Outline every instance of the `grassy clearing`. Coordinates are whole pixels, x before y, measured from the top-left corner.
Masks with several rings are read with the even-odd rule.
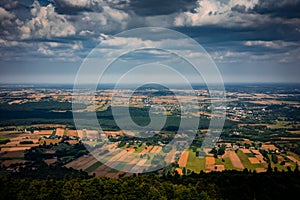
[[[196,173],[200,173],[201,170],[205,171],[205,158],[203,157],[196,157],[195,153],[191,151],[189,151],[189,154],[187,162],[186,168],[191,170],[195,172]]]
[[[84,170],[85,171],[89,173],[95,170],[100,166],[102,165],[102,163],[98,161],[98,162],[95,163]]]
[[[249,160],[248,161],[248,156],[242,152],[243,151],[238,150],[237,154],[241,161],[244,167],[250,170],[255,170],[257,168],[266,168],[261,164],[251,164]]]
[[[219,159],[215,159],[215,164],[218,165],[224,165],[226,170],[236,170],[232,164],[230,159],[228,158],[217,158]]]

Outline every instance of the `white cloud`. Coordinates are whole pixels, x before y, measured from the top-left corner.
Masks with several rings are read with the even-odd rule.
[[[76,15],[69,16],[72,20],[73,24],[76,28],[78,35],[88,37],[86,36],[91,36],[96,37],[101,33],[105,33],[118,32],[126,29],[130,20],[130,15],[125,12],[124,11],[115,9],[105,5],[103,8],[101,12],[81,12],[80,14]]]
[[[299,46],[285,51],[278,51],[264,52],[242,51],[219,51],[211,52],[211,55],[214,60],[218,63],[250,63],[288,63],[299,62],[300,58],[300,48]],[[268,46],[272,45],[268,43]]]
[[[181,13],[175,18],[174,23],[175,26],[198,26],[203,25],[216,24],[226,26],[244,26],[249,24],[248,17],[253,18],[253,14],[240,13],[237,13],[231,10],[236,6],[242,6],[246,11],[253,8],[258,2],[258,0],[232,0],[226,1],[212,0],[214,1],[208,0],[198,0],[198,7],[192,12],[187,12]]]
[[[29,10],[29,18],[23,19],[17,19],[19,15],[15,15],[0,7],[0,25],[14,27],[9,30],[11,31],[2,30],[2,36],[6,39],[12,40],[35,39],[51,39],[59,37],[67,37],[75,35],[86,37],[94,37],[102,33],[108,33],[121,31],[126,29],[131,18],[130,15],[123,10],[119,10],[112,7],[109,5],[118,3],[118,1],[88,0],[89,1],[79,0],[61,0],[59,1],[74,7],[87,8],[91,7],[91,11],[83,9],[76,15],[62,14],[58,13],[53,3],[46,6],[42,6],[39,1],[35,0],[28,10]],[[101,6],[101,11],[93,12],[93,6],[100,8]]]
[[[74,41],[76,42],[68,43],[48,42],[37,42],[33,43],[33,45],[37,50],[30,53],[33,55],[37,55],[38,58],[40,58],[40,55],[44,55],[43,56],[42,60],[44,58],[51,60],[55,60],[68,61],[68,62],[73,61],[80,61],[80,52],[83,48],[82,43],[81,41]]]
[[[6,10],[4,8],[0,7],[0,24],[5,27],[6,26],[10,26],[12,25],[12,21],[15,17],[15,15],[11,13],[10,13]]]
[[[106,4],[106,2],[111,3],[119,3],[119,1],[112,2],[111,0],[106,1],[104,0],[56,0],[55,2],[59,4],[64,8],[66,7],[71,8],[85,8],[93,10],[98,10],[102,8],[102,6]]]
[[[101,33],[99,36],[98,40],[100,41],[108,39],[110,36],[105,34]]]
[[[278,41],[280,40],[274,41],[265,41],[257,40],[255,41],[248,41],[244,42],[244,45],[249,46],[261,46],[273,49],[280,49],[286,47],[298,45],[297,44],[292,42]]]
[[[83,49],[82,43],[80,40],[79,42],[75,42],[72,46],[71,48],[74,50],[79,50]]]
[[[52,60],[81,61],[82,57],[86,56],[87,52],[90,48],[84,49],[82,41],[74,40],[70,40],[66,43],[67,39],[77,34],[82,37],[86,37],[92,40],[87,42],[87,46],[90,46],[94,42],[98,43],[99,41],[109,37],[102,33],[109,33],[112,31],[119,31],[125,29],[130,18],[129,14],[123,11],[109,7],[107,3],[101,4],[101,12],[81,12],[76,15],[61,14],[57,13],[53,4],[48,4],[47,6],[43,6],[36,0],[32,5],[27,8],[26,13],[28,16],[24,19],[17,17],[21,16],[7,10],[0,6],[0,25],[5,27],[0,32],[0,46],[3,50],[0,56],[2,60],[26,60],[47,59]],[[85,1],[68,1],[78,6],[86,6]],[[17,51],[14,49],[20,47],[27,47],[26,51]],[[103,1],[89,1],[92,2],[101,2]],[[58,42],[53,42],[54,38]]]
[[[15,17],[14,14],[12,14],[5,10],[4,8],[0,7],[0,19],[1,21],[5,19],[11,19]]]
[[[103,8],[103,12],[105,16],[109,17],[111,19],[116,22],[118,22],[122,24],[124,21],[124,20],[128,19],[129,15],[127,13],[123,12],[122,12],[119,10],[114,9],[109,7],[110,6],[104,6]]]
[[[92,5],[94,1],[92,0],[59,0],[62,2],[68,5],[72,6],[83,7],[87,7],[91,5],[91,3]]]
[[[60,46],[60,43],[56,42],[48,42],[47,44],[51,47],[56,47]]]
[[[115,38],[111,38],[108,40],[103,40],[102,45],[106,46],[115,47],[128,47],[135,48],[147,46],[153,46],[153,42],[149,40],[142,40],[141,38],[129,37],[113,37]]]
[[[49,49],[45,47],[39,47],[38,49],[38,53],[49,56],[49,55],[53,55],[55,53]]]
[[[24,25],[19,28],[21,32],[21,39],[38,38],[45,38],[49,39],[53,37],[63,37],[73,35],[75,35],[76,31],[75,27],[68,21],[66,15],[60,15],[55,12],[54,7],[50,4],[43,8],[36,0],[32,6],[31,13],[33,17],[30,20],[26,21]]]
[[[214,60],[215,61],[219,63],[236,63],[248,61],[252,60],[248,58],[251,58],[252,54],[248,52],[239,52],[228,50],[225,51],[217,51],[213,52],[210,54],[211,56]]]
[[[0,47],[7,47],[18,46],[20,43],[16,41],[11,41],[5,40],[0,38]]]
[[[79,35],[82,36],[94,35],[94,31],[87,30],[83,30],[79,32]]]
[[[126,28],[130,18],[129,14],[120,10],[114,9],[108,6],[103,6],[103,8],[102,12],[86,12],[80,13],[82,14],[77,17],[80,19],[76,20],[76,27],[81,28],[83,28],[83,30],[94,30],[94,32],[100,32],[104,30],[110,32],[116,30],[120,31]]]

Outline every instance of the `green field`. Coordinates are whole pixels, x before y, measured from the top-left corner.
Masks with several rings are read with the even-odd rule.
[[[280,162],[279,162],[275,164],[271,159],[271,154],[268,154],[269,160],[270,158],[272,168],[274,169],[274,167],[277,167],[277,170],[280,171],[287,171],[287,167],[284,165],[280,165]],[[291,166],[290,166],[293,171],[296,167],[296,163],[294,163],[291,159],[290,161],[287,157],[286,160],[286,162],[291,164]],[[281,154],[281,156],[286,157],[286,155],[285,154]]]
[[[89,173],[95,170],[100,166],[102,165],[102,163],[98,161],[99,162],[97,162],[90,166],[86,169],[84,171],[88,172]]]
[[[121,170],[122,169],[127,165],[129,164],[126,162],[120,162],[116,167],[117,170]]]
[[[248,161],[248,156],[242,152],[243,151],[238,150],[237,154],[241,161],[244,167],[250,170],[255,170],[257,168],[266,168],[261,164],[251,164],[249,160]]]
[[[232,164],[230,159],[228,158],[217,158],[219,159],[215,159],[215,164],[220,165],[224,165],[226,170],[232,170],[236,169]]]
[[[199,173],[201,170],[205,171],[205,158],[203,157],[196,157],[195,153],[191,151],[189,151],[189,154],[187,163],[186,168],[191,170],[195,172],[195,173]]]

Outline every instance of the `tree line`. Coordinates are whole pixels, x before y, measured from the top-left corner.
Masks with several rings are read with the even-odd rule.
[[[62,179],[57,179],[50,176],[41,180],[30,178],[21,179],[8,175],[1,177],[0,182],[0,190],[1,194],[0,199],[54,199],[58,200],[63,199],[70,199],[74,200],[79,199],[186,199],[250,199],[288,199],[300,195],[300,175],[299,171],[279,172],[256,173],[245,170],[243,172],[233,171],[192,174],[188,176],[170,175],[164,175],[160,176],[153,174],[134,175],[127,177],[122,177],[117,179],[99,178],[88,178],[79,173],[66,176]]]

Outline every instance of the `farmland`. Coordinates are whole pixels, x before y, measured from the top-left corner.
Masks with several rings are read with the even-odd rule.
[[[202,170],[203,171],[205,171],[205,161],[204,157],[197,157],[194,152],[191,152],[190,150],[189,155],[187,163],[186,168],[191,170],[197,173],[198,173]]]
[[[78,110],[72,110],[72,90],[63,88],[30,89],[22,88],[4,88],[0,90],[0,163],[7,171],[17,171],[23,167],[41,166],[45,164],[51,167],[60,167],[85,172],[90,175],[103,176],[116,178],[120,176],[129,176],[136,172],[141,173],[152,165],[162,166],[166,163],[171,163],[159,173],[172,173],[187,174],[205,172],[232,170],[242,171],[245,169],[265,173],[270,165],[273,170],[282,171],[294,170],[299,163],[300,147],[300,124],[299,120],[300,96],[297,86],[291,87],[266,86],[257,87],[237,86],[227,86],[226,120],[221,135],[212,149],[201,149],[202,142],[208,133],[210,119],[217,116],[212,114],[209,93],[205,87],[195,87],[196,96],[191,96],[193,91],[177,89],[179,96],[165,89],[154,88],[137,90],[127,102],[125,96],[131,93],[130,89],[120,90],[114,102],[123,118],[124,109],[129,105],[129,110],[133,121],[137,124],[143,126],[150,122],[149,111],[152,105],[161,104],[165,109],[166,122],[161,130],[154,130],[150,137],[143,137],[150,133],[137,130],[121,130],[114,120],[111,107],[113,89],[100,89],[96,91],[94,99],[95,111],[102,130],[98,130],[89,125],[89,121],[85,122],[86,127],[76,130],[72,116],[74,112],[84,116],[93,111],[91,106],[81,103],[77,105]],[[186,102],[199,100],[200,110],[196,112],[188,112],[186,119],[199,120],[197,134],[188,148],[172,147],[165,148],[167,144],[173,140],[180,126],[181,110],[178,98]],[[188,123],[183,129],[182,138],[190,132]],[[92,97],[87,94],[81,98],[86,101]],[[102,154],[96,159],[92,156]],[[35,159],[36,155],[42,159]],[[159,113],[156,109],[154,115]],[[263,93],[268,89],[268,94]],[[183,140],[178,144],[184,144]],[[162,160],[160,156],[165,156]]]
[[[71,146],[79,142],[80,138],[76,137],[75,131],[62,128],[57,128],[50,131],[45,130],[41,130],[30,133],[16,133],[12,132],[6,133],[5,137],[11,140],[1,147],[1,151],[2,165],[5,167],[23,165],[27,161],[24,155],[30,148],[35,147],[43,148],[41,146],[46,145],[45,157],[44,162],[48,165],[56,165],[63,162],[65,167],[85,171],[91,175],[111,177],[117,177],[121,174],[125,174],[130,175],[131,173],[124,173],[112,169],[115,167],[126,171],[142,169],[148,165],[147,159],[138,159],[142,155],[159,154],[162,150],[162,146],[148,146],[144,144],[138,145],[129,145],[123,147],[123,151],[117,151],[111,155],[107,162],[109,166],[100,162],[90,154],[83,154],[77,158],[70,154],[63,155],[59,161],[56,157],[64,150],[71,151]],[[177,159],[181,172],[184,167],[190,172],[196,172],[205,171],[242,170],[246,168],[250,170],[267,171],[267,163],[265,158],[261,155],[260,151],[243,147],[236,151],[232,147],[228,147],[223,155],[216,158],[211,154],[205,157],[199,157],[191,150],[184,151]],[[295,154],[290,153],[280,159],[286,160],[284,166],[277,163],[272,163],[272,167],[276,167],[280,170],[287,170],[287,166],[294,168],[298,161]],[[277,150],[274,145],[266,144],[262,144],[262,149]],[[175,152],[171,151],[169,156],[165,159],[170,159],[176,162],[175,156]],[[104,132],[107,136],[116,135],[120,135],[119,131],[114,132]],[[112,143],[109,148],[115,149],[120,144],[118,142]],[[32,141],[32,144],[20,144],[21,141]],[[59,133],[58,135],[52,133]]]

